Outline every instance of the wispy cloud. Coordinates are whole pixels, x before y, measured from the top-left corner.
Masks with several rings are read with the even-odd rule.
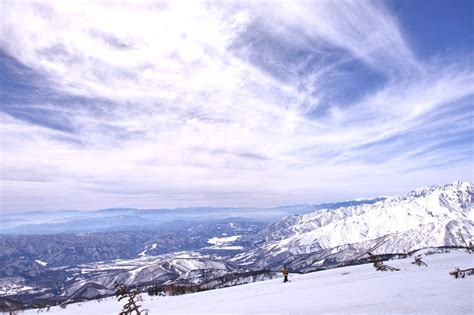
[[[396,16],[380,3],[360,1],[203,2],[193,1],[147,2],[42,2],[4,1],[1,14],[3,22],[0,39],[3,72],[1,94],[2,208],[9,210],[54,209],[74,208],[89,209],[114,206],[161,207],[194,205],[263,206],[302,202],[321,202],[335,199],[394,193],[425,184],[472,178],[474,71],[469,56],[427,58],[415,55],[400,28]]]

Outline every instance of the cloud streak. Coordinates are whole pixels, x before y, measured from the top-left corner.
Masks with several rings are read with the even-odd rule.
[[[2,209],[17,211],[44,209],[91,209],[115,206],[147,207],[202,206],[266,206],[306,202],[318,202],[394,193],[421,185],[461,179],[472,180],[473,65],[468,55],[428,60],[414,54],[399,27],[396,16],[380,3],[360,1],[242,2],[93,2],[79,1],[74,3],[5,1],[2,10],[3,23],[0,43],[4,73],[1,95]]]

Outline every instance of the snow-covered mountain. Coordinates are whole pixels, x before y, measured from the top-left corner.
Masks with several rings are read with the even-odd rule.
[[[375,198],[368,201],[339,203],[343,207],[322,209],[318,206],[304,208],[305,214],[288,216],[273,224],[234,218],[208,222],[175,221],[152,228],[129,231],[105,231],[98,233],[39,235],[0,235],[0,279],[0,285],[10,289],[0,291],[0,308],[3,299],[27,306],[34,306],[41,302],[75,301],[95,298],[113,294],[115,281],[132,286],[162,285],[166,284],[197,285],[207,289],[254,281],[256,276],[266,278],[284,265],[288,265],[291,271],[305,272],[367,262],[367,251],[382,255],[381,259],[393,256],[404,257],[411,252],[420,248],[464,245],[459,234],[468,242],[474,240],[474,221],[472,184],[468,182],[455,182],[449,185],[424,187],[399,196]],[[285,209],[292,214],[294,209]]]
[[[419,267],[411,263],[414,257],[397,260],[392,260],[388,264],[401,270],[394,272],[376,272],[371,264],[346,267],[299,275],[289,273],[291,282],[283,283],[281,278],[272,280],[179,296],[152,297],[144,294],[140,304],[152,314],[472,314],[474,310],[472,299],[473,275],[457,279],[448,274],[457,266],[463,269],[472,267],[473,257],[464,251],[454,251],[450,253],[428,255],[423,257],[423,261],[427,263],[429,267]],[[51,307],[47,314],[118,314],[125,301],[118,302],[114,296],[105,300],[70,304],[64,310],[58,306]],[[22,314],[38,314],[38,309],[26,311]]]
[[[97,297],[103,295],[111,294],[115,293],[114,284],[117,280],[117,282],[132,286],[138,286],[148,284],[161,284],[171,280],[189,278],[189,274],[202,270],[211,271],[215,274],[221,275],[235,270],[236,268],[224,261],[216,257],[206,257],[198,253],[190,252],[177,252],[179,253],[168,254],[151,257],[143,257],[131,260],[118,260],[110,262],[102,262],[86,264],[71,268],[64,268],[64,272],[75,275],[70,281],[66,281],[63,289],[61,295],[70,300],[74,300]]]
[[[463,245],[459,235],[459,231],[467,240],[471,240],[474,234],[473,192],[471,182],[455,182],[449,185],[424,187],[402,195],[390,197],[375,203],[340,208],[335,210],[320,210],[302,215],[289,216],[268,228],[262,235],[263,241],[252,249],[235,257],[234,262],[254,268],[280,267],[284,264],[301,271],[314,269],[358,258],[369,250],[379,254],[392,253],[406,253],[424,247],[454,245]]]

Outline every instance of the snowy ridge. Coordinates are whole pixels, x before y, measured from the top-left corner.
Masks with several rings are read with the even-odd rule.
[[[177,252],[179,253],[168,254],[151,257],[143,257],[131,260],[117,260],[110,262],[102,262],[80,265],[74,268],[68,270],[76,273],[76,279],[67,285],[63,292],[63,296],[76,299],[80,297],[85,298],[90,298],[115,292],[114,285],[115,281],[129,285],[141,285],[149,283],[161,283],[181,277],[186,277],[185,275],[192,271],[206,270],[210,269],[220,271],[226,273],[236,269],[224,261],[216,258],[203,256],[197,253],[189,252]]]
[[[425,247],[452,245],[463,245],[457,234],[459,230],[470,241],[474,234],[473,192],[471,182],[455,182],[444,186],[427,186],[405,194],[388,198],[370,205],[361,205],[330,210],[321,210],[306,214],[287,217],[269,228],[264,235],[265,241],[259,247],[235,257],[234,261],[243,265],[263,267],[279,266],[284,263],[291,265],[293,259],[300,259],[299,255],[320,255],[318,263],[313,259],[315,266],[324,265],[324,259],[328,257],[341,261],[355,258],[361,253],[377,245],[376,253],[405,253]],[[310,262],[306,261],[304,267],[308,269]],[[353,254],[348,254],[347,249],[351,249]],[[293,268],[302,268],[295,264]],[[342,256],[338,257],[339,252]]]

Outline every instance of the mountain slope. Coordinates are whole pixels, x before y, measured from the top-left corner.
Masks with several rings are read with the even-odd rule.
[[[469,314],[474,312],[474,306],[471,300],[474,276],[469,276],[463,279],[455,279],[447,274],[457,266],[464,268],[471,267],[474,262],[472,256],[463,251],[449,253],[430,255],[423,258],[429,267],[421,267],[411,264],[412,258],[390,261],[389,264],[401,269],[397,272],[376,272],[371,264],[339,268],[301,275],[290,275],[291,282],[283,284],[281,279],[267,281],[180,296],[164,297],[154,297],[144,296],[143,309],[148,309],[151,314],[320,314],[324,313],[391,314],[420,314]],[[101,302],[94,301],[68,305],[66,309],[52,307],[48,314],[117,314],[122,306],[114,297]],[[37,310],[28,310],[23,314],[36,314]]]
[[[161,225],[159,229],[145,229],[130,231],[32,236],[0,236],[0,266],[0,279],[7,289],[0,297],[34,306],[39,302],[73,301],[95,298],[113,293],[115,280],[134,286],[159,285],[172,282],[183,284],[203,283],[221,277],[231,278],[230,274],[263,270],[280,272],[282,265],[288,265],[291,271],[305,272],[367,262],[367,251],[384,255],[384,259],[394,256],[403,257],[417,249],[428,247],[464,245],[458,234],[459,230],[468,242],[473,240],[474,231],[473,192],[471,183],[456,182],[448,185],[426,187],[398,196],[371,199],[371,202],[345,202],[337,209],[320,209],[316,205],[308,214],[287,216],[276,224],[254,222],[249,220],[235,218],[208,222],[195,222],[175,221]],[[196,251],[195,255],[183,257],[179,250]]]
[[[463,245],[458,235],[459,230],[469,241],[474,236],[473,192],[471,183],[456,182],[448,185],[426,187],[401,195],[387,198],[373,204],[367,204],[330,210],[321,210],[302,215],[290,216],[273,225],[262,234],[264,241],[253,249],[234,257],[233,262],[255,268],[281,267],[285,263],[298,270],[306,270],[358,258],[368,250],[378,253],[406,253],[423,247],[453,245]]]
[[[224,261],[201,256],[197,253],[187,252],[183,252],[150,257],[144,257],[133,260],[120,260],[112,262],[103,262],[81,265],[67,270],[68,272],[81,275],[75,277],[70,283],[66,283],[62,295],[72,300],[83,298],[92,298],[96,297],[98,292],[102,294],[112,294],[115,292],[114,285],[115,281],[128,285],[141,285],[150,283],[159,284],[187,275],[190,271],[209,270],[221,271],[224,274],[236,269]],[[90,285],[94,285],[92,292],[89,290]]]

